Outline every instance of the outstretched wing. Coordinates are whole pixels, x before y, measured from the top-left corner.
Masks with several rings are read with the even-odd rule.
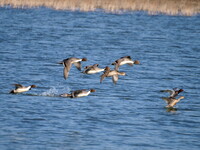
[[[119,66],[120,63],[117,63],[116,62],[115,67],[114,69],[118,71],[119,69],[120,64]]]
[[[12,84],[17,88],[21,88],[24,87],[20,84]]]
[[[63,74],[64,72],[64,77],[66,80],[69,74],[70,68],[71,70],[71,64],[72,66],[71,62],[67,61],[65,62],[64,63],[64,69]]]
[[[72,91],[72,96],[75,97],[76,97],[81,93],[82,93],[83,90],[77,90],[73,92]]]
[[[100,79],[100,83],[102,83],[102,82],[106,76],[105,73],[100,76],[101,78]]]
[[[79,62],[74,62],[74,66],[75,65],[77,69],[81,71],[81,63]]]
[[[118,75],[113,75],[112,78],[113,83],[116,84],[118,80]]]
[[[163,100],[168,104],[170,104],[171,100],[170,98],[166,97],[162,97]]]
[[[159,92],[168,92],[170,95],[170,97],[174,95],[175,93],[175,91],[173,90],[162,90]]]

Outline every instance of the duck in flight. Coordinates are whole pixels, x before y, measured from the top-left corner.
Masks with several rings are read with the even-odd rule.
[[[27,87],[20,84],[13,84],[15,85],[15,89],[10,91],[10,93],[15,94],[25,92],[31,90],[31,88],[35,88],[36,86],[37,85],[33,85],[27,86]]]
[[[105,77],[112,77],[112,80],[114,84],[116,84],[118,80],[118,76],[120,75],[124,76],[127,74],[124,72],[120,72],[116,70],[110,70],[110,67],[107,66],[105,69],[104,73],[100,76],[101,78],[100,79],[100,83],[102,83],[102,81],[103,81]]]
[[[85,90],[87,89],[83,89],[81,90],[77,90],[72,92],[68,94],[62,94],[59,96],[63,97],[76,98],[87,96],[92,92],[93,92],[97,91],[95,89]]]
[[[123,56],[125,57],[121,57],[121,58],[116,60],[116,61],[111,64],[114,65],[115,65],[115,70],[119,70],[119,67],[125,64],[127,64],[131,66],[133,66],[135,64],[140,64],[140,61],[138,60],[132,60],[130,56]]]
[[[74,64],[78,70],[81,70],[81,61],[87,61],[87,58],[79,58],[72,57],[68,58],[63,60],[64,61],[59,62],[59,64],[63,64],[64,68],[63,75],[64,73],[64,79],[66,80],[68,78],[69,72],[71,68],[72,64]]]
[[[93,65],[92,65],[84,67],[85,71],[84,69],[83,73],[88,74],[93,74],[101,72],[105,70],[105,68],[99,68],[99,66],[98,68],[99,64],[95,64]]]

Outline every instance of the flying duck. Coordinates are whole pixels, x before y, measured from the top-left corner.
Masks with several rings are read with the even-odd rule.
[[[15,89],[10,91],[10,93],[15,94],[25,92],[31,90],[31,88],[35,88],[37,86],[35,85],[31,85],[26,87],[20,84],[13,84],[15,85]]]
[[[182,99],[184,99],[184,96],[180,96],[178,99],[170,97],[164,97],[161,99],[165,100],[165,101],[168,105],[167,104],[166,108],[172,108]]]
[[[132,60],[130,56],[126,56],[122,57],[111,64],[114,65],[115,65],[115,70],[119,70],[119,67],[122,65],[127,64],[131,66],[133,66],[135,64],[139,64],[141,63],[137,60]]]
[[[110,67],[107,66],[105,69],[104,73],[99,77],[101,77],[100,82],[101,84],[102,82],[103,81],[105,77],[112,77],[112,80],[114,84],[116,84],[118,80],[118,75],[126,76],[125,75],[127,74],[124,72],[120,72],[116,70],[110,70]]]
[[[95,64],[93,65],[84,67],[85,71],[84,69],[83,73],[88,74],[93,74],[104,71],[105,69],[104,67],[103,69],[98,67],[99,65],[100,64]]]
[[[72,92],[68,94],[63,94],[59,95],[62,97],[66,97],[75,98],[87,96],[92,92],[93,92],[97,91],[95,89],[85,90],[87,89],[83,89],[81,90],[77,90]]]
[[[69,74],[69,72],[71,68],[72,64],[74,64],[78,70],[81,70],[81,63],[79,62],[83,61],[87,61],[87,58],[81,58],[83,59],[72,57],[70,58],[64,59],[63,61],[59,62],[59,64],[63,64],[64,68],[63,75],[64,73],[64,79],[66,80]]]

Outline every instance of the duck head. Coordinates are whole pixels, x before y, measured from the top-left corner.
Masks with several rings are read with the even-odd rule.
[[[87,61],[87,58],[82,58],[82,61]]]
[[[95,89],[91,89],[90,92],[96,92],[96,90]]]
[[[135,60],[134,63],[135,64],[140,64],[140,61],[139,60]]]
[[[177,92],[179,93],[184,91],[185,90],[181,89]]]
[[[36,88],[38,86],[34,85],[31,85],[31,88]]]

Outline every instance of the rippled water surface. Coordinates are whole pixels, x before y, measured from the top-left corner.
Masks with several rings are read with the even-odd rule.
[[[0,150],[15,149],[43,149],[104,150],[116,149],[120,150],[145,149],[199,149],[200,131],[200,91],[200,16],[186,17],[182,16],[148,15],[142,12],[115,14],[100,12],[83,12],[57,11],[45,8],[27,9],[0,8],[0,95],[1,99],[0,116]],[[100,85],[100,77],[101,73],[92,75],[81,74],[73,65],[68,80],[63,79],[63,66],[56,63],[68,57],[87,57],[88,61],[81,64],[84,66],[98,63],[100,67],[111,66],[112,62],[121,57],[129,55],[134,59],[140,60],[141,64],[132,67],[125,65],[120,67],[120,71],[125,71],[128,76],[120,76],[117,85],[112,84],[112,79],[106,78]],[[160,98],[168,95],[159,91],[176,87],[185,89],[180,95],[186,97],[176,107],[174,111],[165,110],[165,102]],[[90,89],[95,87],[96,91],[87,97],[72,99],[60,97],[57,95],[79,89]],[[15,95],[9,94],[15,82],[25,85],[35,84],[37,87],[25,93]]]

